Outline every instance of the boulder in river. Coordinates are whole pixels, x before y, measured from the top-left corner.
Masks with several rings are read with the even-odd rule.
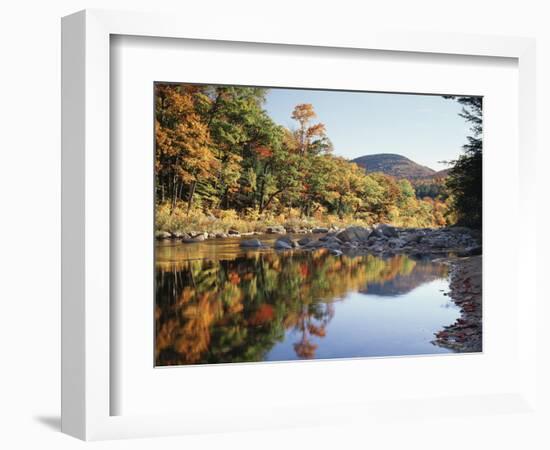
[[[181,239],[187,236],[186,234],[180,231],[173,231],[169,234],[171,234],[171,238],[176,239]]]
[[[293,248],[291,244],[290,244],[286,241],[285,240],[277,239],[274,244],[274,248],[277,249],[284,250],[291,249]]]
[[[157,231],[155,234],[156,239],[160,240],[169,239],[171,238],[171,233],[170,233],[166,231]]]
[[[332,249],[340,249],[342,245],[342,244],[338,242],[335,240],[331,240],[329,241],[325,241],[322,246],[323,248]]]
[[[308,244],[312,241],[309,237],[304,237],[298,240],[298,244],[301,246],[304,246]]]
[[[312,233],[319,234],[324,233],[328,233],[330,229],[323,227],[312,228]]]
[[[292,239],[291,237],[287,236],[282,236],[277,239],[279,241],[285,242],[291,246],[292,247],[299,247],[299,246],[298,242]]]
[[[380,225],[379,225],[378,229],[380,229],[383,235],[389,238],[397,238],[399,235],[397,229],[394,227],[386,224],[382,224]]]
[[[482,247],[478,245],[476,246],[470,247],[465,249],[465,250],[459,252],[456,254],[460,257],[473,256],[481,255],[482,253]]]
[[[187,237],[183,238],[183,242],[186,243],[193,243],[202,242],[206,240],[207,239],[204,234],[201,234],[194,237]]]
[[[345,229],[337,233],[336,236],[339,240],[343,242],[366,241],[370,235],[372,231],[368,228],[359,226],[353,226]]]
[[[420,232],[414,232],[406,234],[405,239],[407,243],[412,244],[416,244],[421,243],[421,242],[423,238],[426,234],[426,232],[422,231],[418,231]]]
[[[252,239],[248,240],[244,240],[240,242],[240,246],[242,247],[249,248],[260,248],[264,246],[260,240],[256,239]]]
[[[407,243],[403,240],[398,238],[390,238],[387,243],[388,247],[392,249],[398,249],[403,247]]]
[[[324,243],[322,241],[316,240],[312,240],[303,246],[305,247],[303,248],[310,249],[315,249],[323,247]]]
[[[381,224],[376,227],[369,236],[369,238],[377,237],[384,238],[395,238],[399,237],[398,231],[395,227],[385,224]]]

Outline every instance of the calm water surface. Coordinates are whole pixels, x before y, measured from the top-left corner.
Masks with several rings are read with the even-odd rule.
[[[302,251],[244,250],[239,247],[240,239],[222,239],[190,244],[159,241],[156,251],[156,365],[171,365],[405,355],[445,353],[450,351],[432,344],[433,333],[459,318],[459,310],[443,293],[448,290],[446,266],[428,261],[415,260],[403,255],[385,259],[373,256],[335,257],[322,250],[311,253]],[[259,236],[261,242],[273,243],[275,236]]]

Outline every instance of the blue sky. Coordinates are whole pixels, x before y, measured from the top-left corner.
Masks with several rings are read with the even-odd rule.
[[[300,103],[311,103],[317,114],[315,121],[324,123],[329,137],[334,144],[334,154],[351,159],[368,154],[383,153],[396,153],[407,157],[420,164],[439,170],[449,167],[439,161],[456,159],[459,154],[469,132],[469,127],[458,114],[462,107],[453,100],[446,100],[439,96],[311,90],[285,89],[273,88],[269,90],[265,107],[272,118],[278,123],[292,129],[296,128],[296,123],[290,118],[294,106]]]

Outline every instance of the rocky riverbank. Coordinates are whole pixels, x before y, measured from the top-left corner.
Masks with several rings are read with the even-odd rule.
[[[353,255],[372,254],[380,256],[392,256],[398,254],[408,254],[414,257],[433,258],[454,254],[462,256],[481,254],[481,249],[478,232],[462,227],[440,228],[435,229],[427,228],[399,228],[386,225],[380,225],[374,228],[360,227],[350,227],[340,230],[325,230],[315,231],[310,235],[298,239],[288,236],[282,235],[274,242],[274,248],[279,250],[302,249],[308,251],[325,248],[336,256],[344,254]],[[261,248],[266,246],[258,239],[250,239],[241,241],[241,246],[251,248]]]
[[[297,229],[287,229],[281,226],[267,227],[267,234],[279,235],[273,247],[279,250],[286,250],[298,248],[305,250],[327,249],[335,255],[348,254],[374,254],[384,256],[391,256],[397,254],[410,254],[414,256],[435,258],[445,256],[451,253],[461,256],[469,256],[481,254],[480,237],[478,232],[462,227],[436,228],[401,228],[383,224],[371,228],[367,227],[355,226],[342,229],[331,228]],[[205,232],[183,233],[175,233],[161,232],[157,233],[157,240],[170,239],[189,243],[200,242],[208,239],[235,238],[249,238],[262,233],[240,233],[235,230],[230,230],[226,233],[209,233]],[[267,247],[258,239],[242,239],[241,243],[242,247],[255,248]],[[291,237],[291,235],[304,234],[302,238]]]
[[[450,258],[443,261],[450,265],[450,292],[446,294],[451,298],[454,303],[460,307],[461,317],[454,323],[435,334],[434,344],[460,352],[482,352],[482,255],[459,258]]]
[[[179,231],[172,232],[160,230],[156,232],[155,238],[160,241],[165,240],[182,241],[187,243],[200,242],[209,239],[239,238],[243,237],[258,236],[265,234],[281,235],[292,234],[321,234],[330,232],[339,231],[339,228],[333,227],[329,228],[321,227],[314,227],[310,228],[300,227],[293,227],[278,225],[265,227],[265,231],[261,232],[257,231],[243,232],[236,229],[230,229],[226,231],[215,231],[211,232],[203,231],[179,232]]]

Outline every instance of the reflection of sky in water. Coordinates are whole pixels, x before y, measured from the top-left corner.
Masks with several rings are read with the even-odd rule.
[[[404,255],[383,259],[374,256],[334,257],[324,250],[311,253],[302,251],[275,252],[271,249],[254,250],[240,248],[238,237],[190,244],[163,242],[156,246],[156,364],[163,365],[221,363],[246,361],[314,359],[447,353],[449,350],[433,345],[434,333],[451,324],[459,317],[459,311],[443,293],[448,287],[446,266],[428,261],[415,261]],[[271,247],[276,235],[258,237]]]
[[[449,287],[446,279],[438,279],[422,285],[403,295],[395,296],[383,296],[349,292],[343,300],[334,304],[335,312],[334,316],[328,325],[326,335],[321,338],[311,336],[309,340],[318,345],[315,359],[377,356],[387,356],[444,353],[451,351],[434,345],[430,341],[434,339],[434,333],[444,326],[453,323],[459,316],[458,308],[441,292]],[[293,346],[301,338],[301,333],[290,329],[282,343],[278,343],[267,355],[266,361],[297,359]]]

